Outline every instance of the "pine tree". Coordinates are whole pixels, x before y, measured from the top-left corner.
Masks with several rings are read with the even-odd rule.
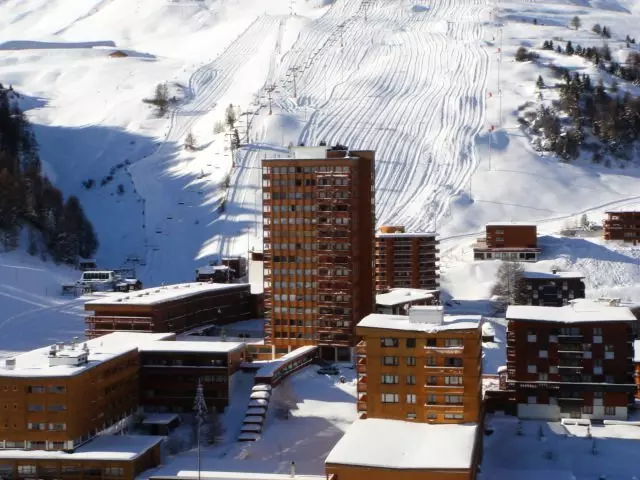
[[[195,137],[192,132],[189,132],[186,137],[185,140],[184,146],[186,150],[190,151],[194,151],[196,148],[196,141]]]
[[[568,41],[566,46],[565,49],[565,53],[568,55],[573,55],[574,51],[574,49],[571,41]]]
[[[601,34],[603,38],[611,38],[611,34],[610,29],[606,26],[605,25],[602,29]]]
[[[596,23],[597,24],[594,24],[592,28],[592,32],[593,32],[599,35],[602,33],[602,29],[600,25]]]
[[[235,109],[232,103],[227,108],[225,112],[225,119],[226,123],[229,128],[229,129],[233,129],[237,120]]]
[[[542,90],[544,87],[545,86],[544,81],[541,75],[540,74],[536,82],[536,87],[539,89],[537,90]]]
[[[577,30],[579,29],[581,25],[581,21],[579,17],[578,16],[574,16],[571,21],[571,26],[573,26],[575,30]]]

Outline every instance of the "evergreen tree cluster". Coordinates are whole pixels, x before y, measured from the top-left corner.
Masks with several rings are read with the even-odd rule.
[[[594,87],[589,76],[576,73],[572,76],[567,70],[562,70],[563,83],[559,85],[560,99],[557,104],[558,110],[568,113],[571,125],[562,129],[562,122],[553,108],[541,106],[536,115],[535,130],[540,131],[545,139],[543,149],[552,151],[566,160],[578,157],[579,148],[587,134],[591,134],[600,140],[611,154],[621,155],[630,144],[640,139],[640,98],[635,98],[628,93],[620,94],[616,91],[611,94],[607,93],[601,80]]]
[[[85,215],[78,199],[72,195],[64,201],[63,196],[42,173],[38,145],[30,124],[18,104],[18,94],[10,87],[5,89],[0,83],[0,246],[7,250],[13,250],[19,246],[21,231],[26,230],[28,234],[28,250],[33,256],[39,251],[44,255],[49,254],[55,261],[72,264],[76,262],[78,257],[91,257],[97,249],[98,243],[93,227]]]

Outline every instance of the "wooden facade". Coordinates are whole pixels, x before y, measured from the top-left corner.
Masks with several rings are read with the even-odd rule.
[[[159,441],[154,445],[140,452],[134,458],[128,459],[111,458],[103,452],[97,452],[93,458],[90,452],[83,452],[82,460],[73,454],[66,455],[62,452],[56,456],[44,455],[40,456],[35,452],[30,456],[16,455],[13,459],[10,452],[0,452],[0,478],[7,480],[39,479],[44,480],[133,480],[144,471],[157,466],[161,464],[161,442]]]
[[[436,290],[439,286],[438,260],[439,256],[438,241],[434,233],[405,233],[403,227],[381,227],[380,232],[376,234],[375,253],[375,267],[376,291],[380,293],[392,288],[411,288]]]
[[[536,261],[541,250],[537,245],[537,226],[533,225],[515,224],[506,223],[502,224],[486,224],[486,230],[485,237],[477,240],[474,250],[474,260],[488,260],[495,259],[513,261]]]
[[[128,294],[132,297],[144,299],[130,302],[125,299],[119,304],[108,299],[90,301],[85,304],[85,310],[94,312],[85,319],[87,327],[86,334],[87,338],[94,338],[116,331],[149,332],[159,333],[164,332],[183,332],[192,328],[207,325],[224,324],[251,318],[251,297],[249,284],[225,284],[223,288],[202,291],[194,290],[193,294],[186,293],[178,298],[167,296],[166,300],[144,302],[145,295],[151,296],[180,287],[188,288],[190,284],[174,286],[164,286]]]
[[[355,466],[351,465],[330,464],[326,464],[325,469],[328,480],[437,480],[474,480],[476,477],[476,467],[464,470],[405,469],[381,468]],[[453,444],[451,448],[456,448]]]
[[[356,323],[374,310],[373,261],[374,239],[374,151],[348,151],[343,146],[326,150],[310,149],[317,154],[301,158],[281,159],[265,159],[262,164],[264,256],[264,293],[265,313],[268,321],[265,330],[265,342],[279,347],[317,345],[325,357],[347,360],[350,354],[349,348],[355,344],[354,332]]]
[[[553,306],[560,307],[569,304],[571,300],[585,298],[585,291],[584,276],[577,273],[563,272],[559,273],[553,272],[549,273],[529,272],[524,272],[523,283],[525,289],[524,294],[529,305],[544,306]]]
[[[84,370],[76,375],[32,377],[12,376],[10,371],[0,377],[0,448],[10,448],[42,450],[72,449],[93,437],[100,431],[112,426],[135,412],[138,404],[138,352],[134,350]]]
[[[508,310],[507,359],[508,383],[509,389],[514,390],[518,409],[518,415],[524,418],[540,418],[556,420],[563,418],[626,419],[628,405],[635,390],[633,375],[631,327],[630,323],[600,321],[563,323],[559,322],[515,320],[511,319]]]
[[[163,412],[192,413],[196,386],[201,379],[206,404],[211,409],[216,408],[220,413],[229,405],[231,398],[233,376],[238,370],[245,357],[245,347],[240,343],[237,348],[226,351],[204,351],[156,350],[153,345],[145,347],[141,353],[140,386],[140,404],[146,412]]]
[[[362,417],[392,419],[436,423],[458,423],[479,422],[481,417],[481,381],[482,367],[481,328],[459,330],[445,330],[429,333],[416,331],[396,330],[391,328],[379,329],[358,327],[357,332],[363,339],[356,347],[358,382],[358,412]]]
[[[618,212],[606,212],[607,217],[604,222],[604,236],[605,240],[617,240],[627,242],[632,242],[635,246],[640,240],[640,211],[622,211]]]

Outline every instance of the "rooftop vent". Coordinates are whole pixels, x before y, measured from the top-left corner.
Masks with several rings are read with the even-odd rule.
[[[557,274],[558,271],[557,268],[552,268],[551,271],[552,274]]]
[[[9,370],[14,370],[16,366],[16,359],[14,358],[10,358],[5,360],[5,368]]]

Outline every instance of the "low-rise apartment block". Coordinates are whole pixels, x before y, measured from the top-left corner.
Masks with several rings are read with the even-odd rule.
[[[245,344],[238,342],[192,341],[151,342],[140,347],[141,367],[140,373],[141,395],[140,405],[148,412],[164,412],[189,413],[193,410],[194,387],[201,380],[207,406],[222,411],[230,402],[234,376],[245,357]]]
[[[558,307],[569,304],[573,299],[585,298],[585,290],[584,275],[578,272],[560,272],[554,269],[550,273],[527,271],[523,275],[523,282],[525,290],[524,295],[529,305],[542,306],[553,306]]]
[[[478,422],[480,418],[482,354],[481,341],[481,317],[477,315],[444,315],[441,306],[416,306],[410,308],[408,316],[373,314],[366,317],[358,324],[357,333],[363,340],[356,346],[358,381],[358,413],[369,418],[378,418],[446,423]]]
[[[99,299],[90,301],[85,304],[85,310],[94,312],[86,320],[87,327],[86,334],[87,338],[94,338],[116,331],[161,333],[166,332],[180,333],[198,326],[222,324],[249,319],[251,315],[251,301],[250,284],[188,283],[163,286],[132,292],[107,295]]]
[[[531,306],[509,306],[506,315],[508,323],[507,344],[507,381],[509,389],[515,391],[518,417],[556,420],[563,418],[610,419],[627,419],[627,408],[636,389],[633,376],[632,324],[636,319],[627,307],[612,307],[582,300],[563,307]]]
[[[626,242],[631,242],[635,245],[640,239],[640,211],[611,211],[606,213],[607,217],[604,222],[604,236],[605,240],[616,240]]]
[[[486,225],[486,230],[485,237],[478,239],[473,249],[475,260],[492,260],[496,259],[500,260],[528,262],[533,262],[537,261],[541,249],[537,247],[537,226],[534,224],[503,223],[490,223]]]
[[[403,226],[383,226],[376,235],[375,254],[375,268],[376,292],[381,293],[393,288],[407,288],[435,290],[439,288],[438,260],[439,256],[438,241],[435,233],[406,233]]]
[[[116,332],[85,343],[73,342],[69,345],[59,344],[31,351],[6,360],[0,370],[0,449],[61,450],[72,450],[92,438],[99,432],[114,426],[135,412],[138,406],[139,372],[138,347],[149,342],[173,338],[173,334],[149,334]]]

